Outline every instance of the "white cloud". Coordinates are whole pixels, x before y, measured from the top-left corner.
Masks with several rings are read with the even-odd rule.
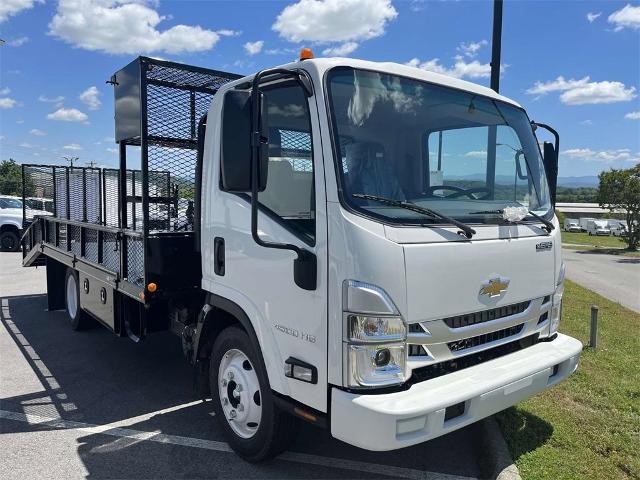
[[[22,36],[6,42],[6,45],[12,47],[19,47],[25,44],[29,41],[29,37],[25,36]]]
[[[589,119],[587,119],[580,122],[581,125],[589,126],[593,125],[593,121]]]
[[[194,52],[210,50],[219,41],[219,33],[197,26],[177,25],[161,31],[156,28],[167,17],[159,15],[157,11],[140,1],[132,0],[60,0],[56,13],[49,25],[49,33],[75,46],[88,50],[96,50],[114,54],[134,54],[156,52],[164,52],[172,54],[184,52]]]
[[[355,51],[359,47],[358,43],[354,42],[345,42],[343,44],[328,48],[324,49],[321,53],[325,56],[343,57],[347,56]]]
[[[589,161],[594,161],[606,163],[610,163],[618,161],[631,162],[636,162],[640,161],[640,152],[634,153],[629,149],[619,149],[596,151],[589,148],[575,148],[563,151],[562,154],[574,159]]]
[[[11,98],[7,97],[3,98],[0,98],[0,109],[10,109],[16,106],[18,103],[17,101]]]
[[[39,3],[43,3],[43,0],[3,0],[0,3],[0,23],[6,21],[9,17],[17,14],[23,10],[32,8],[36,2]]]
[[[18,146],[22,148],[27,148],[29,149],[34,148],[34,145],[30,144],[26,142],[23,142],[18,145]]]
[[[41,95],[38,97],[38,101],[48,103],[59,103],[63,101],[64,101],[65,96],[50,97],[46,97],[45,95]]]
[[[82,148],[79,144],[75,143],[70,143],[72,144],[66,145],[63,148],[66,150],[77,151],[82,150]]]
[[[88,109],[94,110],[99,109],[102,103],[97,96],[101,95],[96,86],[91,86],[81,93],[79,97],[80,100],[90,108]]]
[[[4,96],[9,94],[12,91],[7,87],[0,89],[0,95]]]
[[[591,23],[593,23],[597,18],[601,16],[602,12],[595,13],[591,12],[588,12],[586,16],[587,20]]]
[[[264,41],[262,40],[257,40],[259,41],[251,42],[247,42],[244,44],[244,48],[248,55],[255,55],[261,52],[264,45]]]
[[[437,73],[446,75],[457,78],[486,78],[490,77],[491,71],[491,67],[489,63],[483,64],[476,60],[467,63],[461,56],[455,57],[455,64],[450,68],[445,67],[440,63],[438,58],[423,62],[416,57],[406,63],[406,65]],[[507,65],[502,65],[501,69],[502,73],[507,67]]]
[[[229,29],[220,29],[222,30],[218,30],[214,33],[216,33],[220,36],[231,37],[239,36],[243,32]]]
[[[47,135],[46,132],[42,131],[38,129],[33,129],[28,132],[32,135],[37,136],[45,136]]]
[[[265,50],[265,53],[269,55],[285,55],[294,54],[298,53],[298,50],[294,48],[277,48],[273,49],[269,49]]]
[[[51,120],[73,122],[83,122],[87,121],[88,117],[86,114],[74,108],[60,108],[54,112],[47,115],[47,119]]]
[[[105,150],[111,153],[118,153],[119,150],[116,148],[108,148]]]
[[[456,49],[463,54],[468,57],[475,57],[480,49],[484,46],[488,45],[488,40],[482,40],[478,42],[459,43],[461,44]]]
[[[536,82],[533,87],[529,88],[526,93],[534,95],[545,95],[551,92],[563,92],[560,96],[561,102],[568,105],[601,104],[630,101],[636,97],[635,87],[626,87],[622,82],[612,81],[591,82],[588,76],[578,80],[573,79],[567,80],[561,75],[554,80],[549,82]]]
[[[633,6],[628,3],[625,7],[612,13],[608,18],[608,22],[614,25],[614,30],[619,31],[625,28],[629,28],[635,30],[640,29],[640,6]]]
[[[289,5],[281,11],[272,27],[282,37],[292,42],[308,41],[313,42],[341,42],[363,40],[384,35],[386,24],[398,15],[390,0],[300,0]]]
[[[630,112],[626,114],[624,118],[630,120],[640,120],[640,111],[633,111],[635,112]]]
[[[469,157],[486,158],[487,156],[487,151],[481,150],[477,150],[479,151],[470,151],[465,154],[465,156]]]

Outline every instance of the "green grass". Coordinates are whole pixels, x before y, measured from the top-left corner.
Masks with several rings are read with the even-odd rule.
[[[599,343],[597,351],[585,346],[577,372],[561,384],[501,413],[497,417],[514,460],[525,480],[542,479],[617,479],[640,478],[640,370],[637,365],[640,358],[640,315],[566,280],[562,322],[560,331],[577,338],[587,345],[589,337],[590,308],[593,303],[599,305]]]
[[[609,236],[590,236],[585,232],[567,232],[563,230],[561,233],[562,242],[568,244],[575,244],[588,245],[596,247],[609,248],[626,248],[626,244],[619,237]]]

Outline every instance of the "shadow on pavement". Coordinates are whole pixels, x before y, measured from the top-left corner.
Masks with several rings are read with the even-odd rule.
[[[109,427],[146,432],[142,438],[127,438],[110,429],[111,434],[87,432],[78,439],[78,453],[92,478],[116,477],[137,478],[161,477],[202,478],[206,477],[301,478],[372,478],[372,472],[359,471],[356,465],[346,470],[340,463],[359,462],[411,469],[416,476],[426,471],[469,477],[481,476],[479,459],[485,455],[481,429],[474,425],[424,444],[393,452],[368,452],[337,441],[326,431],[304,424],[292,448],[294,452],[327,458],[326,465],[276,460],[266,464],[252,465],[225,451],[222,433],[211,414],[212,407],[196,398],[192,385],[192,369],[183,359],[179,339],[168,333],[153,334],[139,344],[117,337],[100,327],[81,332],[71,331],[65,312],[46,312],[46,295],[3,298],[2,323],[42,385],[41,390],[1,399],[0,409],[21,414],[63,419],[93,425],[117,424]],[[54,425],[45,426],[7,420],[2,422],[1,434],[60,429]],[[189,439],[200,439],[200,445],[222,445],[223,449],[189,445]],[[164,442],[165,436],[180,436],[185,442]],[[393,470],[383,471],[373,476],[383,477]]]
[[[536,449],[545,444],[551,437],[553,433],[553,426],[545,420],[522,409],[516,406],[508,409],[498,414],[496,418],[504,435],[507,445],[514,461],[523,455]]]

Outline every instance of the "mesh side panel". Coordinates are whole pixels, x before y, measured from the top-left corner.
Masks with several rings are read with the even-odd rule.
[[[158,80],[163,82],[167,82],[186,87],[209,88],[215,91],[221,86],[233,79],[240,78],[240,76],[211,70],[205,71],[187,70],[188,66],[169,66],[154,64],[149,64],[146,74],[146,77],[151,80]]]
[[[90,261],[97,263],[98,261],[98,240],[97,231],[89,228],[85,230],[85,258]]]
[[[175,148],[157,145],[150,145],[148,150],[149,174],[149,229],[156,231],[173,231],[178,230],[191,231],[193,227],[193,201],[195,186],[196,150],[181,148]]]
[[[291,130],[280,130],[281,152],[281,156],[291,163],[294,172],[311,172],[313,168],[311,156],[311,138],[309,133]]]
[[[173,139],[192,139],[195,135],[192,129],[191,115],[192,109],[192,92],[162,86],[148,85],[148,132],[149,136],[154,136],[165,137]]]
[[[67,229],[67,225],[63,223],[59,225],[58,230],[58,248],[65,250],[67,249],[67,236],[68,232]]]
[[[52,214],[54,210],[53,197],[54,199],[54,181],[53,177],[54,167],[50,166],[45,166],[23,165],[24,176],[23,180],[24,184],[25,218],[24,220],[28,223],[33,220],[35,215],[41,215]]]
[[[103,232],[103,265],[109,270],[116,273],[120,273],[120,252],[116,234],[111,232]]]
[[[47,227],[46,242],[50,244],[55,245],[55,233],[56,223],[52,221],[47,221]]]
[[[129,282],[139,286],[144,286],[144,260],[142,239],[133,237],[127,237],[127,258],[128,280]]]
[[[53,167],[55,190],[55,213],[58,218],[67,218],[67,200],[66,177],[67,167]]]
[[[127,170],[126,175],[127,217],[127,223],[126,228],[134,230],[142,230],[143,218],[141,198],[142,194],[142,172],[139,170]]]
[[[108,226],[115,227],[119,227],[119,169],[103,169],[103,189],[104,211],[104,216],[103,223]]]
[[[38,221],[33,230],[34,236],[34,244],[39,244],[42,240],[43,238],[42,223]]]
[[[84,198],[83,175],[83,169],[79,167],[68,168],[69,183],[68,187],[69,205],[69,219],[77,221],[84,221]]]
[[[67,235],[71,246],[71,250],[75,255],[80,256],[81,252],[81,227],[74,225],[69,225]]]
[[[102,191],[101,170],[97,168],[85,168],[85,193],[84,202],[86,206],[87,221],[91,223],[102,223]]]

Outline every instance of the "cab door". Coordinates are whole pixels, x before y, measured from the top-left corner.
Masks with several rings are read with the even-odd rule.
[[[267,114],[268,132],[268,171],[266,189],[258,195],[260,206],[258,221],[259,236],[266,241],[288,243],[314,253],[317,259],[317,288],[311,291],[300,288],[294,281],[293,265],[296,255],[293,251],[261,247],[253,240],[251,232],[249,195],[223,191],[220,182],[220,146],[212,147],[213,168],[207,169],[205,160],[205,184],[215,188],[207,202],[206,196],[203,208],[203,288],[232,301],[242,308],[252,322],[262,350],[272,389],[321,411],[327,411],[327,314],[326,310],[327,230],[323,166],[316,100],[314,96],[309,98],[296,81],[281,81],[261,87],[265,100],[263,114]],[[311,384],[284,376],[285,362],[291,358],[314,367],[318,374]],[[213,245],[224,242],[224,270],[214,268],[216,261],[214,248],[205,249],[205,243]],[[215,114],[213,106],[209,119]],[[219,126],[215,134],[220,135]],[[225,112],[219,111],[218,118]]]

